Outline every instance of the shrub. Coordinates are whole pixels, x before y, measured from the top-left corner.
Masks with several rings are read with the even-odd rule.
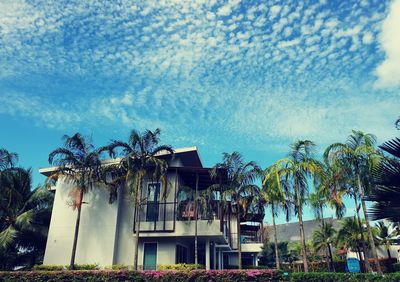
[[[69,268],[69,266],[65,265],[35,265],[33,268],[33,270],[38,271],[55,271],[68,270]],[[75,270],[99,270],[100,268],[98,264],[75,264]]]
[[[322,282],[320,281],[327,282],[360,282],[396,282],[400,281],[400,273],[391,273],[387,274],[383,277],[376,274],[366,273],[331,273],[327,272],[323,273],[324,272],[316,273],[318,272],[310,273],[293,273],[289,275],[289,281],[294,282]]]
[[[158,265],[157,268],[159,270],[172,270],[189,271],[198,269],[202,269],[206,268],[202,265],[197,265],[197,267],[196,268],[196,264],[167,264],[163,265]]]
[[[20,272],[0,272],[0,282],[6,281],[31,282],[48,281],[52,282],[71,281],[77,282],[84,281],[101,281],[105,282],[112,281],[123,282],[127,281],[142,282],[199,282],[203,281],[222,282],[234,282],[257,281],[263,282],[276,281],[281,281],[281,274],[268,270],[250,270],[246,271],[230,270],[215,270],[207,271],[203,270],[183,271],[170,270],[158,271],[147,271],[137,272],[133,271],[117,270],[89,270],[91,271],[83,270],[78,271],[42,271],[38,272],[32,271]]]
[[[114,265],[105,267],[106,270],[129,270],[129,266],[122,264],[116,264]]]
[[[67,268],[66,266],[58,265],[35,265],[33,268],[34,271],[57,271],[66,270]]]

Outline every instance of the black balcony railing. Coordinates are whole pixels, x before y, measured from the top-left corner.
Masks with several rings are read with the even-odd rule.
[[[198,220],[217,220],[221,218],[221,210],[218,205],[211,206],[207,209],[202,207],[197,207],[197,211],[194,203],[189,201],[183,202],[147,202],[140,205],[139,216],[140,214],[140,232],[173,232],[175,229],[175,221],[189,221],[193,220],[197,217]],[[221,232],[227,233],[223,224],[221,224]],[[136,225],[134,221],[134,233]]]
[[[142,232],[158,232],[162,231],[169,232],[173,232],[175,228],[176,208],[176,203],[172,202],[148,202],[144,204],[141,204],[139,208],[140,230]],[[136,232],[135,228],[136,225],[134,221],[134,232]]]

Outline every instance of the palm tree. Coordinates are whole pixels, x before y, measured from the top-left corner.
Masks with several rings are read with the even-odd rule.
[[[218,170],[226,171],[227,179],[225,183],[211,187],[211,188],[220,190],[222,203],[224,207],[227,207],[229,202],[235,208],[237,223],[237,232],[238,240],[237,238],[238,258],[238,268],[242,269],[242,263],[241,258],[242,256],[240,234],[241,233],[240,224],[241,220],[245,215],[246,205],[249,201],[249,195],[257,195],[258,191],[258,187],[252,184],[259,177],[261,169],[259,167],[255,162],[245,162],[241,154],[237,152],[233,152],[232,154],[227,153],[223,153],[223,160],[221,163],[217,163],[211,170],[211,175],[214,179],[217,175]]]
[[[168,153],[173,156],[174,152],[171,146],[167,145],[159,145],[161,132],[159,128],[153,131],[147,130],[141,133],[136,130],[132,130],[129,137],[128,142],[114,140],[107,146],[100,149],[100,151],[108,151],[111,157],[122,156],[119,166],[125,171],[125,182],[135,204],[135,230],[136,234],[135,239],[134,269],[138,270],[138,253],[140,226],[140,207],[144,200],[142,194],[143,181],[146,179],[159,180],[163,181],[165,187],[163,197],[167,197],[166,177],[168,166],[167,161],[158,157],[160,153]],[[118,149],[123,149],[119,154]]]
[[[303,214],[303,206],[306,200],[308,192],[308,187],[310,178],[317,179],[323,172],[322,164],[312,158],[315,147],[315,144],[311,141],[306,140],[302,141],[297,141],[290,146],[291,150],[288,157],[277,161],[273,165],[277,171],[279,176],[277,181],[280,186],[282,182],[291,192],[291,193],[295,207],[295,212],[297,213],[299,224],[299,228],[302,250],[303,263],[305,272],[308,272],[307,249],[305,240],[303,220],[302,218]]]
[[[18,160],[18,156],[16,153],[12,153],[3,148],[0,148],[0,172],[8,168],[13,167]]]
[[[323,223],[324,223],[324,218],[323,209],[327,206],[328,200],[326,196],[321,190],[318,190],[314,193],[310,193],[308,200],[310,206],[314,213],[315,218],[319,220]]]
[[[31,170],[27,170],[20,168],[16,168],[3,173],[0,177],[0,186],[3,192],[0,197],[0,269],[12,269],[16,266],[25,266],[30,267],[41,262],[43,258],[46,242],[47,233],[50,220],[53,198],[53,194],[49,192],[43,187],[38,187],[32,190],[31,185],[32,181]],[[12,201],[9,200],[9,195],[12,195]],[[6,192],[11,189],[13,193]]]
[[[288,221],[290,216],[290,212],[292,207],[290,200],[282,187],[279,183],[278,179],[279,177],[278,171],[275,166],[271,166],[264,171],[263,188],[260,194],[264,197],[265,204],[271,206],[271,213],[273,226],[274,238],[274,244],[276,267],[279,271],[280,267],[280,262],[279,249],[277,237],[277,233],[275,219],[279,210],[284,210],[286,214],[286,220]]]
[[[367,200],[375,202],[369,210],[369,214],[372,220],[376,220],[387,219],[393,222],[400,222],[400,147],[400,140],[398,137],[379,146],[383,151],[389,154],[390,156],[384,157],[379,167],[373,172],[374,181],[377,185],[374,191],[366,197]]]
[[[328,269],[335,271],[331,246],[331,244],[333,244],[335,237],[336,231],[333,227],[331,223],[328,223],[322,222],[320,230],[316,230],[313,232],[312,239],[313,246],[317,252],[318,251],[324,250],[324,251],[328,250],[328,255],[330,263],[328,261]]]
[[[72,136],[63,136],[64,146],[56,149],[49,154],[49,163],[58,167],[56,172],[49,177],[49,181],[61,176],[63,176],[65,180],[75,186],[70,192],[72,209],[77,210],[77,214],[70,265],[70,269],[74,269],[77,243],[78,238],[81,214],[81,209],[83,202],[83,198],[85,193],[92,189],[94,184],[100,181],[101,177],[100,178],[101,163],[99,155],[99,151],[95,149],[92,143],[80,134],[78,132]]]
[[[346,208],[344,204],[343,199],[347,192],[346,168],[341,167],[338,162],[332,161],[332,163],[325,162],[323,167],[324,171],[320,178],[315,183],[317,196],[310,196],[309,201],[311,207],[314,211],[316,218],[323,218],[323,208],[328,206],[334,209],[336,214],[336,217],[340,219],[345,214]]]
[[[342,166],[350,169],[347,176],[350,188],[349,194],[351,194],[355,200],[357,213],[358,213],[358,199],[360,200],[363,213],[367,228],[368,239],[377,269],[378,273],[382,274],[381,268],[379,262],[377,259],[377,253],[365,203],[364,196],[369,194],[373,186],[371,168],[376,167],[381,160],[381,158],[377,153],[375,146],[376,138],[374,135],[353,130],[346,143],[336,143],[329,146],[326,150],[324,154],[325,161],[329,163],[332,159],[340,162]],[[366,268],[369,269],[369,264],[367,259],[365,259]],[[366,255],[365,243],[363,243],[364,253]],[[360,231],[362,227],[360,223]]]
[[[336,243],[337,247],[346,249],[350,249],[358,252],[360,260],[362,260],[361,250],[360,248],[362,244],[362,237],[360,232],[358,220],[354,217],[347,217],[340,221],[341,227],[337,233]]]
[[[399,236],[398,231],[394,228],[392,224],[385,225],[385,224],[382,220],[375,224],[378,231],[378,235],[377,233],[376,238],[379,244],[385,246],[387,253],[389,259],[391,259],[390,246],[395,242],[399,243]]]

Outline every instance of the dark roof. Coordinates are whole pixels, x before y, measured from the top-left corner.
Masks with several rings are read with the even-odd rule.
[[[226,179],[226,174],[221,170],[219,171],[217,176],[213,179],[210,174],[211,168],[193,167],[169,167],[169,170],[173,171],[177,170],[179,174],[183,180],[185,185],[195,189],[196,185],[196,175],[199,177],[198,188],[200,190],[208,189],[207,188],[214,184],[221,184],[225,183]]]

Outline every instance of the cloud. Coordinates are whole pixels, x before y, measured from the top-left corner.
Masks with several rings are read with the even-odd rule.
[[[90,126],[101,128],[161,127],[178,140],[190,139],[209,144],[228,144],[247,143],[270,143],[277,148],[296,137],[308,137],[322,143],[341,137],[353,126],[388,136],[398,108],[398,94],[391,92],[369,92],[370,81],[375,80],[374,71],[382,56],[375,39],[388,9],[386,1],[368,2],[364,8],[345,2],[339,9],[320,3],[309,5],[296,1],[281,5],[267,2],[251,3],[247,1],[161,1],[151,0],[138,3],[93,1],[88,5],[82,2],[72,4],[61,0],[48,5],[34,4],[27,1],[18,0],[0,3],[0,100],[5,106],[0,110],[1,114],[32,118],[41,126]]]
[[[400,16],[400,0],[396,0],[391,3],[389,14],[383,22],[382,25],[382,31],[379,37],[380,44],[384,51],[386,56],[385,60],[376,68],[376,72],[378,79],[376,86],[381,88],[390,87],[396,87],[400,86]]]

